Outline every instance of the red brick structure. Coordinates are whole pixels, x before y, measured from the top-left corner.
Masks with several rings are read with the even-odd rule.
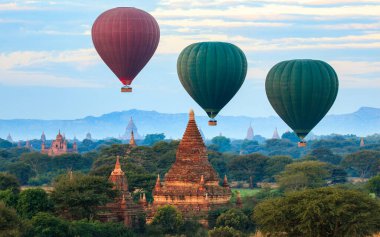
[[[69,153],[77,153],[77,145],[75,141],[74,141],[72,149],[68,149],[68,145],[67,141],[64,136],[61,135],[60,130],[57,136],[55,141],[54,139],[50,148],[48,148],[45,146],[45,142],[42,142],[41,147],[41,152],[42,154],[46,154],[50,156],[57,156]]]
[[[219,208],[229,203],[231,196],[231,192],[226,176],[223,186],[219,185],[219,179],[218,175],[209,162],[205,145],[196,124],[193,111],[191,110],[189,115],[189,119],[186,130],[177,150],[175,162],[165,176],[165,179],[162,185],[159,175],[153,192],[153,201],[151,209],[150,218],[152,218],[158,207],[169,204],[177,207],[183,214],[185,218],[198,217],[201,223],[207,224],[207,215],[209,210]],[[151,220],[148,217],[148,222]]]
[[[127,179],[124,172],[122,171],[121,166],[119,161],[119,157],[117,157],[115,167],[110,176],[109,181],[114,184],[114,188],[120,192],[120,196],[114,199],[114,201],[109,203],[105,206],[99,208],[102,210],[99,216],[100,221],[105,222],[123,222],[125,226],[130,227],[134,227],[138,226],[139,222],[139,216],[143,214],[144,210],[140,205],[134,203],[131,194],[128,190],[128,184]]]

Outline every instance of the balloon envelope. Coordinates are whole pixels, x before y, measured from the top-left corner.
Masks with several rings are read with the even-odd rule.
[[[136,8],[124,7],[119,7],[107,11],[101,14],[94,23],[92,29],[92,37],[93,43],[98,53],[102,59],[124,85],[130,85],[133,80],[148,62],[153,55],[158,45],[160,37],[160,32],[159,27],[156,21],[151,15],[146,12]]]
[[[270,103],[279,116],[291,127],[301,140],[316,126],[329,110],[333,104],[337,96],[339,83],[337,75],[333,68],[324,61],[305,59],[301,60],[294,60],[284,61],[277,64],[270,70],[267,76],[265,85],[266,89],[266,93]]]
[[[177,72],[181,83],[190,96],[204,109],[210,118],[214,118],[225,105],[230,101],[240,88],[244,82],[247,71],[247,61],[243,52],[236,46],[230,43],[218,42],[201,42],[187,46],[181,53],[178,58],[177,65]]]

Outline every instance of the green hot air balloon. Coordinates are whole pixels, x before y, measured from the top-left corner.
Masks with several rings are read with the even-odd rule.
[[[274,109],[283,120],[287,124],[291,127],[301,140],[299,147],[306,145],[304,138],[320,121],[327,113],[333,104],[337,96],[339,83],[337,75],[333,68],[325,62],[317,60],[305,59],[295,60],[284,61],[277,64],[270,70],[267,76],[265,86],[268,99]]]
[[[178,57],[177,66],[177,70],[180,81],[185,89],[192,98],[203,108],[210,118],[209,125],[214,126],[217,124],[215,118],[220,111],[235,95],[242,85],[245,79],[247,71],[247,61],[245,56],[241,49],[234,45],[229,43],[219,42],[200,42],[189,45],[185,48]]]

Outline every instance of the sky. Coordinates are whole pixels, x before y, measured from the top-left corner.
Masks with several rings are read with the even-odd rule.
[[[169,113],[183,113],[193,108],[198,115],[205,115],[202,110],[185,91],[179,81],[176,70],[177,57],[183,48],[192,43],[203,41],[222,41],[236,44],[245,52],[248,62],[248,74],[241,89],[220,114],[225,115],[244,115],[258,117],[276,115],[266,97],[264,84],[266,75],[270,68],[280,61],[299,58],[322,59],[334,67],[340,80],[340,88],[337,99],[328,114],[352,113],[362,106],[380,107],[380,0],[235,0],[123,0],[52,0],[0,0],[0,119],[28,118],[41,119],[69,119],[80,118],[90,115],[98,116],[109,112],[133,109],[152,110]],[[134,93],[120,93],[121,83],[102,61],[93,47],[91,36],[91,27],[98,15],[107,10],[119,6],[130,6],[142,9],[154,16],[160,25],[161,35],[159,46],[154,56],[132,83]]]

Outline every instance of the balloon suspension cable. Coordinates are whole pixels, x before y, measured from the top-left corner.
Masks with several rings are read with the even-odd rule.
[[[124,85],[126,86],[121,87],[121,92],[132,92],[132,87],[128,85]]]
[[[303,139],[299,142],[298,143],[298,147],[306,147],[307,145],[306,141]]]

